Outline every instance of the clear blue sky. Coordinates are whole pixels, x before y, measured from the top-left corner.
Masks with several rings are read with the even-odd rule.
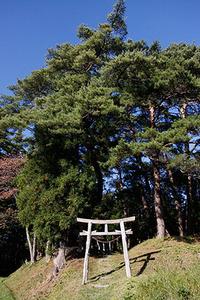
[[[41,68],[44,64],[44,59],[48,48],[51,48],[60,43],[69,42],[73,43],[77,41],[76,36],[77,27],[83,23],[93,27],[104,21],[107,13],[111,11],[114,0],[0,0],[0,94],[4,93],[8,93],[7,86],[15,83],[17,78],[23,78],[34,70]],[[155,40],[159,40],[164,48],[174,42],[186,42],[200,44],[200,0],[127,0],[127,21],[129,33],[129,37],[136,40],[143,39],[150,43]]]

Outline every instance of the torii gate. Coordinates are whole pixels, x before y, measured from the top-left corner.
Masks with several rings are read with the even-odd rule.
[[[133,233],[131,229],[125,230],[125,228],[124,223],[128,222],[132,222],[136,220],[134,216],[133,217],[111,220],[99,220],[89,219],[77,218],[77,222],[82,223],[87,223],[88,225],[88,229],[81,232],[80,233],[81,236],[87,236],[84,262],[83,273],[83,277],[82,284],[86,283],[88,279],[89,255],[89,251],[91,242],[91,237],[94,236],[117,236],[117,235],[122,237],[122,241],[124,258],[125,263],[126,275],[129,279],[131,277],[131,273],[130,264],[129,260],[127,243],[126,239],[126,235],[129,235]],[[92,231],[92,225],[95,224],[103,224],[104,226],[104,231],[102,232]],[[120,230],[116,230],[112,232],[108,232],[108,225],[111,224],[120,224]]]

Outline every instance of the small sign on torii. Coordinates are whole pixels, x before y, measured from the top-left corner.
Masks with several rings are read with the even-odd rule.
[[[128,222],[132,222],[136,220],[134,216],[133,217],[111,220],[99,220],[89,219],[77,218],[77,222],[82,223],[87,223],[88,225],[87,231],[84,231],[80,232],[81,237],[82,236],[86,236],[87,237],[86,242],[85,254],[83,272],[83,277],[82,284],[86,283],[88,279],[89,257],[89,252],[91,241],[91,237],[96,236],[120,236],[122,237],[122,241],[124,258],[125,263],[126,275],[129,279],[131,277],[131,273],[130,264],[129,260],[127,243],[126,239],[126,235],[128,235],[132,234],[132,230],[131,229],[125,230],[125,228],[124,223]],[[92,231],[92,226],[93,224],[97,225],[102,224],[104,225],[104,231],[102,232]],[[120,230],[110,231],[108,231],[108,225],[110,224],[120,224]]]

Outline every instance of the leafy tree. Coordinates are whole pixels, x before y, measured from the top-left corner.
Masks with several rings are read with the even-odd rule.
[[[120,112],[119,107],[115,103],[115,97],[110,96],[110,89],[101,86],[99,79],[102,66],[123,51],[124,43],[113,31],[112,27],[108,24],[101,24],[97,30],[91,30],[82,25],[78,33],[83,42],[76,46],[65,44],[49,50],[46,68],[33,72],[29,77],[18,81],[16,86],[12,87],[14,94],[10,101],[12,106],[20,107],[17,111],[13,111],[9,119],[2,119],[2,126],[8,124],[22,130],[28,130],[32,133],[22,141],[28,143],[27,149],[28,153],[27,162],[18,179],[19,193],[17,197],[17,203],[20,211],[19,218],[24,226],[41,240],[54,242],[59,239],[66,239],[70,228],[73,224],[78,213],[83,215],[92,216],[94,212],[94,208],[100,204],[103,197],[105,163],[108,158],[109,148],[117,143],[111,139],[115,131],[115,123]],[[113,122],[113,126],[109,125]]]
[[[17,213],[17,209],[15,200],[15,196],[17,192],[16,185],[14,184],[14,180],[22,166],[24,162],[21,157],[10,156],[12,157],[4,157],[0,159],[0,262],[1,268],[0,272],[1,276],[5,276],[19,267],[26,254],[25,243],[25,238],[24,231],[18,219]]]
[[[20,222],[29,230],[30,237],[37,237],[37,243],[44,246],[47,241],[55,243],[59,240],[66,240],[70,245],[77,237],[77,230],[75,222],[77,216],[111,218],[135,214],[137,218],[138,234],[134,237],[136,241],[156,235],[161,238],[168,234],[177,234],[182,235],[187,232],[197,232],[199,224],[199,129],[199,94],[199,58],[200,48],[193,45],[175,44],[163,50],[158,41],[149,46],[143,41],[125,40],[127,32],[125,20],[125,2],[118,0],[115,5],[105,24],[100,24],[96,30],[81,24],[78,33],[81,42],[77,45],[63,44],[49,50],[44,68],[34,72],[11,88],[14,96],[2,98],[0,128],[2,139],[2,153],[16,149],[26,152],[27,158],[25,166],[17,179],[19,191],[17,198]]]

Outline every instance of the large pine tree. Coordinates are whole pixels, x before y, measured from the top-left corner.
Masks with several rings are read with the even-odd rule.
[[[106,22],[94,30],[82,24],[78,32],[80,44],[63,44],[49,50],[45,67],[34,72],[11,88],[14,96],[2,98],[0,129],[2,154],[12,150],[26,152],[27,162],[18,179],[19,192],[17,198],[20,220],[41,243],[65,239],[69,242],[76,238],[75,220],[77,215],[88,217],[119,217],[136,214],[138,222],[138,233],[135,239],[139,240],[153,236],[163,237],[167,234],[182,234],[198,232],[199,222],[199,175],[200,171],[199,154],[199,134],[200,122],[199,118],[200,74],[200,48],[193,45],[175,44],[163,50],[157,41],[149,46],[143,41],[126,40],[125,5],[124,1],[118,0]]]

